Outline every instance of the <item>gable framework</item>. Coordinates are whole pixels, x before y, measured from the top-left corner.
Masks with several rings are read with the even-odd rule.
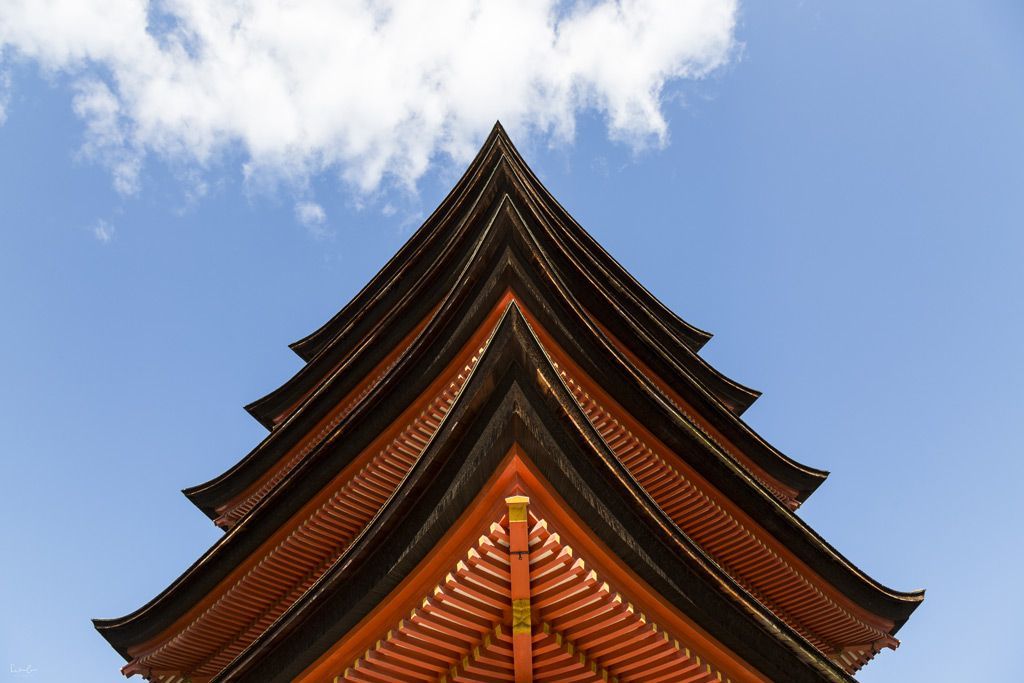
[[[446,573],[420,577],[429,571],[418,566],[408,583],[422,591],[411,608],[397,595],[387,598],[388,611],[363,624],[300,676],[298,680],[332,679],[349,682],[435,680],[455,682],[515,680],[545,682],[634,680],[642,683],[762,680],[718,647],[708,648],[728,665],[708,660],[707,637],[679,618],[663,618],[664,606],[653,611],[638,599],[656,606],[659,602],[608,556],[568,537],[565,527],[554,519],[558,506],[547,514],[525,479],[533,479],[524,456],[514,447],[499,477],[485,488],[471,508],[489,510],[493,522],[476,525],[476,535],[466,539],[452,533],[441,545],[456,545],[463,554],[450,554]],[[495,506],[503,490],[508,493],[503,506]],[[594,560],[595,553],[602,555],[608,570]],[[385,632],[373,622],[385,622],[389,627]]]
[[[188,675],[194,682],[232,675],[233,662],[261,652],[278,625],[297,610],[399,496],[473,378],[493,388],[494,366],[480,377],[477,365],[492,357],[509,358],[508,351],[491,348],[493,338],[508,341],[507,326],[532,329],[545,340],[533,352],[536,376],[549,375],[578,413],[653,508],[668,519],[673,531],[693,545],[761,615],[782,625],[780,632],[842,670],[855,671],[879,649],[896,643],[890,638],[920,601],[922,594],[893,592],[867,578],[795,517],[772,492],[691,420],[637,358],[618,346],[610,333],[577,301],[509,193],[495,197],[485,232],[448,293],[372,372],[371,381],[342,407],[343,418],[309,442],[311,448],[276,480],[207,554],[149,605],[122,619],[97,622],[102,634],[131,661],[126,670],[167,682]],[[334,536],[321,534],[325,527],[296,526],[341,479],[350,482],[329,497],[358,516],[333,520]],[[695,527],[696,508],[664,498],[672,489],[695,504],[730,513],[733,526]],[[766,551],[793,576],[780,584],[759,584],[749,562]],[[390,438],[397,446],[398,461],[370,466],[366,458]],[[292,547],[279,556],[294,573],[283,579],[262,547]],[[644,438],[657,457],[640,460],[622,444]],[[328,382],[305,405],[337,403]],[[625,442],[621,428],[609,430],[610,421],[631,425]],[[535,338],[530,332],[515,336],[520,347]],[[493,334],[494,321],[510,305],[501,325]],[[662,470],[655,480],[650,477],[652,461]],[[762,563],[760,572],[779,573]],[[269,582],[259,574],[278,572]],[[866,627],[867,640],[854,635]]]

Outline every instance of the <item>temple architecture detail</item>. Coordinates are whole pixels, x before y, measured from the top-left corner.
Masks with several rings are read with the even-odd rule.
[[[541,185],[498,124],[452,192],[392,259],[335,317],[291,347],[306,363],[290,380],[246,408],[270,433],[228,471],[184,494],[225,533],[207,552],[148,604],[122,618],[95,621],[97,630],[127,661],[122,673],[161,683],[229,681],[517,683],[604,682],[668,683],[848,681],[883,649],[897,647],[896,633],[923,599],[923,592],[896,592],[866,575],[804,523],[796,511],[828,475],[786,456],[748,427],[741,414],[760,394],[715,371],[698,353],[711,335],[683,321],[646,291],[583,230]]]

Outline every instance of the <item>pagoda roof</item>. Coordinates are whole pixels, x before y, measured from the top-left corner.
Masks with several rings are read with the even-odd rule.
[[[381,430],[396,418],[396,414],[422,390],[422,386],[454,353],[454,349],[465,340],[466,332],[481,325],[481,319],[500,289],[511,284],[537,310],[544,310],[542,293],[521,273],[525,266],[513,251],[494,252],[501,265],[471,299],[464,290],[462,306],[450,302],[440,310],[436,327],[428,327],[414,349],[367,398],[338,430],[282,481],[259,505],[172,585],[148,605],[122,619],[97,622],[102,634],[127,658],[130,647],[155,637],[210,591],[322,487]],[[799,521],[791,512],[755,486],[745,474],[719,453],[719,466],[704,473],[726,492],[754,504],[751,515],[769,513],[777,518],[771,525],[783,528],[778,538],[793,548],[831,582],[900,624],[920,599],[917,595],[891,592],[870,581]],[[587,368],[599,382],[621,382],[628,369],[626,359],[619,357],[615,363],[591,361]],[[678,425],[679,419],[649,386],[635,394],[645,396],[648,403],[632,408],[641,411],[659,410]],[[553,311],[543,320],[567,345],[573,340],[566,326],[559,331],[559,321],[569,321],[568,311],[561,315]],[[593,347],[596,340],[572,350],[582,358],[599,359],[615,352],[608,346],[603,352]],[[709,463],[717,459],[694,453],[692,441],[678,450],[692,455],[697,463]],[[618,380],[601,373],[601,369],[615,367],[621,373]],[[729,490],[723,485],[745,479],[746,484]],[[461,322],[453,329],[448,325],[453,319]],[[714,454],[710,444],[703,445]]]
[[[507,196],[530,217],[532,249],[531,256],[559,275],[568,295],[584,307],[608,335],[626,342],[627,352],[665,381],[671,392],[677,392],[782,489],[789,490],[795,507],[825,479],[825,472],[796,463],[766,442],[739,418],[735,396],[730,400],[727,393],[740,386],[718,374],[695,353],[697,336],[682,334],[688,327],[678,317],[664,315],[664,306],[648,302],[654,298],[627,276],[559,206],[523,162],[498,125],[484,147],[450,195],[405,246],[335,318],[308,339],[323,337],[328,329],[340,328],[329,342],[300,348],[318,350],[307,365],[281,388],[251,406],[274,431],[239,463],[209,482],[184,490],[187,496],[211,518],[218,518],[218,510],[251,486],[317,425],[342,397],[355,390],[390,353],[394,354],[415,330],[414,324],[428,316],[450,292],[469,285],[465,280],[467,261],[480,251],[495,204]],[[597,250],[599,258],[586,250],[588,244]]]
[[[429,554],[476,499],[509,450],[520,447],[540,475],[595,536],[673,608],[688,616],[713,638],[771,680],[804,681],[852,681],[850,676],[745,592],[658,508],[602,440],[564,384],[517,306],[513,303],[438,433],[386,505],[316,584],[213,680],[292,681],[385,600]]]
[[[438,257],[419,256],[453,271],[400,275],[366,304],[369,318],[354,312],[350,327],[317,351],[310,363],[320,376],[253,453],[215,481],[189,491],[189,497],[213,517],[229,502],[237,507],[225,535],[163,592],[131,615],[95,623],[102,635],[141,672],[141,659],[203,662],[195,681],[242,671],[269,649],[314,643],[296,635],[311,623],[338,631],[325,613],[324,593],[376,580],[365,599],[383,599],[387,583],[373,547],[401,548],[393,539],[418,533],[407,552],[426,554],[435,522],[425,487],[478,496],[497,452],[518,444],[568,506],[589,505],[584,521],[623,562],[636,570],[656,590],[715,636],[764,673],[800,663],[810,680],[843,680],[888,643],[924,597],[922,592],[895,592],[868,577],[801,521],[774,484],[804,480],[801,496],[809,493],[824,474],[793,462],[767,445],[694,374],[694,351],[674,333],[646,335],[640,311],[608,293],[606,317],[596,315],[598,287],[580,287],[586,272],[552,231],[551,222],[525,183],[501,129],[490,138],[488,176]],[[667,576],[698,576],[695,586],[663,586]],[[328,508],[337,503],[356,515],[339,521]],[[451,455],[471,442],[472,461]],[[252,620],[240,616],[240,608],[261,610]],[[847,654],[828,651],[837,641],[851,650]],[[728,555],[744,548],[739,568]],[[620,486],[606,504],[606,486]],[[492,441],[478,440],[486,423]],[[218,653],[194,654],[217,645]],[[213,641],[230,637],[230,648]],[[637,466],[636,452],[649,453]]]

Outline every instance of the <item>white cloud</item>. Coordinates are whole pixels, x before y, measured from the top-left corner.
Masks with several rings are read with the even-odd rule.
[[[326,237],[330,234],[326,226],[327,217],[323,207],[314,202],[308,201],[302,201],[295,204],[295,214],[298,221],[307,228],[311,235],[317,238],[322,238]]]
[[[113,238],[116,231],[115,226],[106,221],[101,219],[93,226],[92,231],[93,237],[102,244],[108,244]]]
[[[78,82],[76,95],[73,101],[73,110],[86,122],[86,136],[82,151],[85,156],[99,160],[111,169],[115,189],[122,194],[133,194],[138,188],[138,178],[144,154],[139,142],[132,139],[129,131],[131,126],[122,112],[122,103],[104,82],[90,79]]]
[[[246,175],[303,182],[312,174],[332,169],[362,191],[373,191],[385,177],[412,186],[439,152],[464,161],[498,117],[515,133],[533,131],[569,141],[579,112],[593,109],[604,115],[611,136],[637,146],[664,143],[668,132],[662,109],[662,88],[675,79],[700,78],[728,61],[734,44],[736,0],[590,0],[571,3],[555,0],[449,0],[433,2],[414,0],[169,0],[151,5],[144,0],[0,0],[0,52],[37,61],[44,69],[68,73],[78,82],[74,108],[86,125],[85,152],[111,168],[118,191],[134,192],[143,161],[149,153],[202,168],[230,150],[243,153]]]

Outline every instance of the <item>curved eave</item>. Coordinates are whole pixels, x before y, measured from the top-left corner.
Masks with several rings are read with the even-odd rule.
[[[715,469],[707,467],[709,458],[694,456],[689,463],[732,500],[739,503],[753,519],[759,520],[766,530],[855,603],[871,612],[902,625],[924,597],[924,591],[896,591],[875,580],[846,558],[793,512],[786,507],[734,461],[705,441],[700,440],[702,448],[714,454]],[[565,308],[562,315],[551,316],[542,322],[551,333],[561,328],[561,337],[555,337],[572,358],[579,358],[584,369],[598,384],[608,390],[633,416],[643,416],[643,423],[680,457],[693,452],[693,430],[672,406],[668,404],[646,376],[638,371],[578,310],[570,319],[571,308]],[[586,335],[569,335],[567,327],[588,330]],[[565,327],[560,326],[564,318],[573,320]],[[569,305],[572,298],[565,296],[560,299]]]
[[[433,289],[428,285],[421,286],[419,281],[394,305],[386,307],[386,313],[357,348],[346,351],[343,359],[335,364],[329,375],[301,400],[285,421],[267,435],[261,443],[227,471],[206,482],[183,490],[184,494],[212,520],[218,516],[216,509],[247,488],[282,456],[305,432],[308,427],[325,414],[342,390],[330,391],[339,380],[348,389],[361,379],[415,323],[416,318],[435,307],[429,297],[422,295],[423,291]],[[486,231],[477,242],[470,246],[460,265],[454,269],[453,284],[435,295],[444,302],[460,294],[460,284],[465,285],[468,271],[480,271],[479,264],[473,264],[473,255],[479,253]],[[482,221],[491,207],[483,206],[480,211]],[[356,333],[348,338],[349,346],[355,346]],[[437,329],[437,324],[431,323],[429,329]],[[418,308],[418,312],[410,314],[410,310]]]
[[[719,416],[719,425],[735,424],[750,440],[749,444],[764,450],[768,457],[757,462],[784,484],[797,490],[797,499],[802,502],[822,484],[830,473],[796,461],[783,453],[763,439],[742,419],[734,408],[723,401],[719,392],[710,388],[699,378],[678,362],[679,356],[665,347],[665,341],[672,339],[671,335],[662,337],[660,342],[652,338],[641,323],[631,320],[633,327],[629,334],[639,340],[638,345],[633,351],[652,350],[671,368],[671,375],[662,379],[673,379],[678,382],[697,387],[706,400],[705,408]],[[577,230],[589,240],[594,241],[557,203],[540,183],[534,178],[540,192],[546,200],[545,204],[530,203],[529,207],[537,224],[544,226],[551,222],[536,212],[554,205]],[[697,354],[683,349],[675,349],[707,372],[756,398],[760,393],[742,386],[721,374]],[[563,280],[562,286],[567,298],[576,298],[576,292],[588,290],[572,286]],[[602,277],[589,277],[590,291],[601,290]],[[563,258],[569,259],[569,250],[551,234],[557,246],[562,249]],[[518,170],[532,175],[532,171],[520,160]],[[615,306],[614,298],[609,296],[604,302],[609,306]]]
[[[363,336],[367,327],[374,327],[381,318],[386,318],[395,307],[395,300],[408,300],[410,292],[421,292],[432,289],[422,281],[425,277],[438,271],[439,258],[429,250],[438,249],[445,258],[459,258],[458,254],[452,255],[451,248],[458,231],[443,229],[466,219],[459,214],[471,214],[488,189],[495,154],[501,154],[501,136],[497,126],[463,175],[441,203],[398,251],[359,292],[344,307],[319,329],[289,346],[308,364],[293,377],[276,389],[244,407],[266,429],[275,429],[275,420],[284,406],[295,404],[309,388],[296,389],[294,385],[312,372],[314,382],[321,380],[338,359],[326,363],[327,369],[317,369],[318,361],[323,365],[324,357],[337,347],[342,352],[333,354],[342,358],[348,355]]]
[[[389,373],[309,455],[301,465],[291,472],[245,517],[222,537],[170,585],[145,605],[123,617],[93,620],[98,631],[123,655],[129,648],[157,635],[198,601],[293,514],[295,510],[324,486],[386,428],[433,380],[470,336],[494,300],[468,296],[471,289],[452,291],[451,300],[439,309],[438,314]],[[492,278],[489,292],[496,292],[506,284]],[[333,469],[319,467],[328,453]]]
[[[691,357],[719,382],[715,389],[726,401],[731,412],[740,415],[761,396],[761,392],[746,386],[726,376],[699,356],[698,351],[711,337],[710,333],[699,330],[681,318],[656,297],[610,254],[581,226],[544,185],[509,140],[508,153],[514,161],[513,166],[522,179],[523,184],[531,189],[537,203],[548,215],[549,223],[561,226],[565,235],[569,236],[577,247],[591,256],[601,267],[603,276],[596,281],[621,281],[628,285],[621,290],[624,295],[634,299],[641,310],[650,312],[650,323],[663,326],[672,337],[680,340],[689,339],[688,335],[695,331],[704,336],[702,342],[685,344]]]
[[[479,175],[486,172],[485,163],[500,135],[500,124],[496,124],[479,151],[458,181],[441,202],[409,239],[363,288],[346,305],[319,328],[288,346],[304,361],[309,362],[337,337],[340,330],[350,325],[352,320],[373,299],[379,297],[381,290],[386,289],[386,283],[395,280],[397,272],[402,270],[414,252],[422,249],[422,242],[427,241],[436,229],[472,189]]]
[[[230,531],[174,583],[145,606],[123,618],[97,621],[97,627],[119,652],[158,634],[203,596],[277,528],[303,503],[318,491],[419,393],[424,376],[436,373],[430,367],[447,361],[466,334],[457,330],[478,324],[478,312],[489,308],[494,297],[481,304],[485,292],[494,292],[508,284],[500,275],[479,290],[473,304],[443,308],[435,330],[449,330],[446,316],[460,322],[456,329],[436,340],[427,334],[416,344],[417,350],[397,365],[394,372],[349,418],[246,517]],[[719,461],[717,486],[745,503],[753,516],[764,515],[769,530],[777,528],[787,533],[772,532],[783,544],[803,540],[802,546],[829,555],[838,567],[824,567],[823,576],[839,573],[841,581],[830,580],[845,593],[842,583],[868,582],[867,590],[883,608],[870,610],[902,623],[920,600],[919,594],[902,594],[888,589],[867,578],[790,513],[715,453]],[[670,419],[653,422],[678,425],[678,417],[641,383],[638,394],[648,402],[635,413],[656,416],[660,410]],[[598,361],[598,367],[612,366],[628,374],[628,366],[607,349],[601,353],[592,341],[581,356],[598,359],[611,355],[613,363]],[[697,457],[695,467],[717,458]],[[897,601],[898,613],[884,603]],[[558,315],[543,322],[557,325]],[[684,445],[683,453],[692,452],[692,444]],[[721,485],[733,482],[733,492]],[[529,283],[520,278],[524,292]],[[589,373],[597,373],[596,367],[588,367]]]
[[[395,336],[405,334],[407,326],[402,323],[401,309],[397,310],[367,337],[364,344],[335,369],[330,378],[324,382],[294,410],[285,428],[272,431],[248,454],[228,470],[209,481],[183,490],[184,494],[212,520],[219,520],[222,506],[245,491],[302,440],[303,435],[314,429],[318,431],[323,428],[318,421],[325,419],[342,403],[349,409],[377,383],[381,380],[409,349],[437,310],[436,306],[425,318],[397,342]],[[335,391],[319,391],[329,388]]]
[[[258,680],[270,683],[294,679],[403,581],[479,494],[484,483],[496,472],[502,456],[519,443],[542,475],[609,548],[672,605],[698,623],[708,633],[775,681],[850,681],[854,680],[752,599],[663,515],[605,446],[563,386],[521,313],[513,305],[441,430],[399,488],[357,540],[311,589],[214,680]]]
[[[709,402],[718,404],[718,410],[723,412],[719,422],[736,421],[741,431],[748,434],[753,447],[765,450],[769,454],[766,461],[762,463],[771,474],[779,478],[780,482],[796,491],[795,500],[803,501],[824,481],[828,473],[799,463],[786,456],[759,437],[708,389]],[[251,478],[259,475],[262,469],[253,476],[251,464],[255,461],[263,462],[265,467],[269,467],[273,460],[269,458],[258,459],[256,456],[266,450],[268,444],[283,441],[272,434],[236,465],[221,475],[203,484],[185,489],[185,494],[211,518],[217,517],[214,508],[225,502],[225,496],[220,493],[227,490],[230,496],[245,488]],[[403,302],[388,307],[384,322],[379,322],[373,334],[378,334],[379,326],[387,324],[387,320],[405,320],[408,324],[408,315],[399,307],[407,305],[410,300],[423,302],[420,296],[411,297],[407,294]],[[500,160],[509,158],[504,155],[499,160],[485,167],[492,177],[497,165],[519,175],[519,183],[527,182],[521,179],[521,173],[530,171],[524,164],[518,164],[523,168],[510,170],[507,165],[501,165]],[[529,202],[531,214],[536,221],[545,222],[544,208],[536,206],[536,198]],[[314,369],[315,361],[302,370],[296,377],[310,372],[321,375],[325,372],[337,373],[337,367],[332,371]],[[352,333],[340,340],[352,346],[360,335]],[[298,400],[301,406],[302,392],[287,397],[288,404]],[[695,354],[691,354],[693,359],[706,369],[711,368]],[[350,379],[360,373],[346,366],[345,371]],[[571,258],[559,242],[558,247],[563,259]],[[412,286],[413,293],[422,293],[421,281]],[[553,231],[548,228],[544,228],[550,239],[558,240]],[[658,347],[657,352],[672,359],[672,354]],[[268,424],[273,424],[269,413],[260,417]],[[480,208],[479,196],[473,203],[474,211]],[[446,253],[450,253],[456,247],[448,243]],[[464,217],[461,221],[465,224],[470,222],[470,217]],[[387,344],[377,345],[379,354]],[[425,274],[421,274],[419,280],[422,281],[432,270]],[[529,200],[523,192],[517,192],[515,196],[522,196]],[[283,431],[280,424],[274,433]],[[451,288],[459,286],[457,278]],[[277,391],[282,391],[291,385],[287,384]],[[599,278],[596,282],[596,287],[602,286]],[[242,481],[233,481],[239,476],[243,477]],[[440,268],[440,264],[435,264],[434,271]],[[611,294],[607,294],[605,299],[610,300]],[[681,381],[699,381],[694,379]],[[242,472],[251,472],[243,476]],[[648,344],[655,344],[648,339]]]

